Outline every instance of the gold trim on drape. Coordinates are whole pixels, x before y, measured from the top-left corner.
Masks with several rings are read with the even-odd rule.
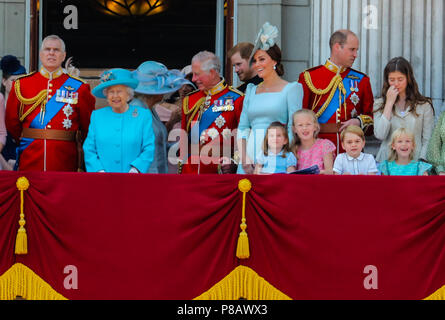
[[[20,296],[27,300],[68,300],[60,294],[56,292],[53,288],[30,269],[23,264],[17,263],[10,268],[7,272],[0,276],[0,300],[14,300],[18,296]]]
[[[423,300],[445,300],[445,286],[444,286],[438,290],[434,293],[428,297]]]
[[[241,298],[249,300],[292,300],[290,298],[267,282],[264,278],[260,277],[256,272],[249,268],[244,266],[239,266],[227,276],[209,290],[193,300],[237,300]]]

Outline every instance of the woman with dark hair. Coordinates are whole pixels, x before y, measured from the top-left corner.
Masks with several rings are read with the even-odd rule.
[[[12,170],[13,166],[12,162],[16,159],[16,144],[10,135],[7,134],[5,123],[5,117],[6,103],[13,83],[17,78],[26,73],[26,69],[21,65],[16,56],[8,55],[2,58],[0,62],[0,67],[2,71],[2,78],[0,90],[0,152],[1,150],[0,159],[0,169],[8,170]]]
[[[376,161],[380,162],[388,159],[389,151],[388,146],[393,132],[400,128],[405,128],[414,133],[416,147],[416,152],[413,160],[426,159],[428,144],[431,137],[434,126],[434,111],[431,99],[424,96],[420,93],[418,87],[411,64],[404,57],[396,57],[389,61],[384,70],[384,82],[382,90],[382,97],[376,100],[374,106],[374,134],[382,143],[376,157]]]
[[[252,67],[263,81],[259,85],[249,84],[247,88],[239,124],[237,137],[240,154],[240,163],[238,167],[238,173],[243,174],[252,174],[259,158],[262,152],[262,145],[267,129],[271,123],[277,121],[285,125],[288,131],[289,137],[292,137],[292,115],[298,110],[302,108],[303,88],[298,82],[289,83],[281,78],[284,74],[284,68],[281,62],[281,50],[275,43],[275,39],[278,34],[277,28],[266,22],[263,26],[257,38],[251,59]]]

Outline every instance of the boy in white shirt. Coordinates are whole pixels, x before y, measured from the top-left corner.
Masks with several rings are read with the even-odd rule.
[[[333,167],[334,174],[341,175],[376,175],[378,171],[375,159],[372,154],[366,154],[362,152],[365,145],[365,138],[363,130],[357,126],[349,126],[341,132],[341,140],[342,146],[346,153],[338,155],[334,163],[334,169]]]

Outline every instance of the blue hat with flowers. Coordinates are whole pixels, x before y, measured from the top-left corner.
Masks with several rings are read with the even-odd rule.
[[[107,88],[113,86],[118,85],[122,85],[127,86],[134,89],[138,86],[138,81],[132,77],[131,71],[124,69],[117,68],[115,69],[108,70],[102,73],[101,78],[101,83],[92,90],[92,94],[96,97],[101,98],[106,98],[103,91]]]
[[[26,74],[26,69],[21,64],[17,57],[12,55],[6,55],[1,59],[0,63],[0,67],[3,73],[3,75],[19,75]]]
[[[160,63],[153,61],[146,61],[139,66],[136,70],[132,72],[133,78],[140,82],[135,90],[136,93],[151,95],[165,94],[174,92],[179,90],[182,86],[186,84],[194,86],[189,80],[185,79],[185,75],[178,70],[168,70],[166,66]]]
[[[268,22],[265,22],[263,26],[261,28],[254,43],[254,47],[250,56],[249,61],[251,61],[253,57],[257,50],[262,50],[266,51],[268,50],[276,44],[275,40],[278,36],[278,29],[277,27],[272,25]]]

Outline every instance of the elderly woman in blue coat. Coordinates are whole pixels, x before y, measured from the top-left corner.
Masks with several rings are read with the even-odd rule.
[[[159,103],[163,101],[165,95],[176,92],[185,84],[193,85],[189,80],[185,79],[185,75],[178,70],[168,70],[166,66],[160,63],[153,61],[146,61],[139,66],[132,74],[134,79],[138,80],[139,84],[135,90],[136,98],[129,103],[133,106],[138,106],[150,110],[153,120],[152,124],[155,136],[155,156],[152,164],[149,169],[148,173],[168,173],[168,133],[166,127],[157,113],[155,106]]]
[[[128,103],[133,98],[134,90],[138,84],[137,80],[133,78],[130,71],[123,69],[113,69],[103,73],[101,77],[101,83],[91,91],[95,97],[107,99],[109,106],[93,111],[91,118],[88,135],[83,146],[86,168],[88,172],[147,173],[154,157],[154,135],[152,125],[152,117],[149,111],[141,107],[133,106]]]

